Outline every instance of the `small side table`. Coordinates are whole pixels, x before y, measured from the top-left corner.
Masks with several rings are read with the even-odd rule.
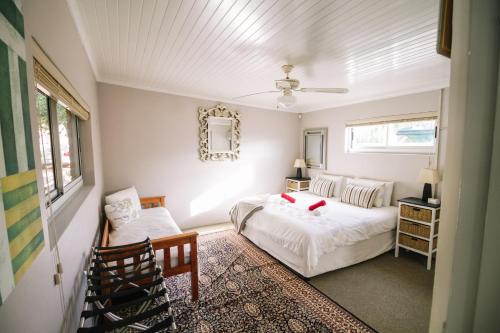
[[[396,243],[395,252],[395,257],[399,257],[399,247],[427,256],[427,270],[431,269],[433,255],[437,250],[440,210],[440,205],[431,204],[423,201],[418,198],[404,198],[399,200],[399,208]]]
[[[309,189],[309,186],[310,178],[305,178],[287,177],[286,180],[286,192],[292,192],[305,191]]]

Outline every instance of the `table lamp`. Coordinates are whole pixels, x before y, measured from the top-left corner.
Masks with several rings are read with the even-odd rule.
[[[428,202],[428,199],[432,197],[432,184],[437,184],[440,180],[438,172],[436,169],[424,168],[422,170],[421,168],[419,175],[417,179],[417,182],[422,183],[424,183],[423,191],[422,196],[422,201],[427,202]]]
[[[302,168],[306,167],[306,165],[304,159],[296,159],[294,165],[295,168],[297,168],[297,171],[296,178],[301,179],[302,177]]]

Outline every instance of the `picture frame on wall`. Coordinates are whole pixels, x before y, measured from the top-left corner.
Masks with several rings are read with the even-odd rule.
[[[438,29],[438,38],[437,53],[449,58],[451,57],[452,37],[452,24],[453,4],[453,0],[441,0],[440,9]]]

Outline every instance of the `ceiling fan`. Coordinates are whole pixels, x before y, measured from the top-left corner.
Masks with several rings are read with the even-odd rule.
[[[346,88],[299,88],[300,82],[299,80],[288,77],[294,67],[294,66],[290,64],[286,64],[281,67],[285,75],[284,79],[275,80],[276,88],[279,90],[265,91],[239,96],[232,99],[238,99],[260,94],[271,93],[282,93],[282,95],[277,98],[278,107],[279,106],[283,108],[289,108],[296,104],[297,98],[293,95],[293,91],[297,91],[307,93],[311,92],[324,93],[347,93],[350,91]]]

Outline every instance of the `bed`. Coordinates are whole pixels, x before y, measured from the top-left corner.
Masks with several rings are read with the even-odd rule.
[[[338,198],[324,198],[307,191],[290,194],[297,199],[295,204],[287,203],[277,195],[270,196],[266,201],[263,209],[253,214],[247,221],[242,234],[258,246],[304,277],[309,278],[330,271],[355,264],[375,257],[393,248],[395,244],[395,232],[397,217],[397,208],[393,206],[365,209],[340,202]],[[308,206],[323,199],[328,205],[319,209],[319,216],[307,210]]]
[[[198,278],[197,247],[197,232],[182,232],[177,225],[168,211],[165,207],[165,196],[159,196],[157,197],[148,197],[140,198],[140,203],[142,207],[139,218],[115,230],[111,229],[110,221],[106,220],[104,227],[101,246],[118,246],[142,241],[149,237],[155,251],[156,260],[163,270],[163,275],[166,277],[191,272],[192,299],[197,300],[199,295]]]

